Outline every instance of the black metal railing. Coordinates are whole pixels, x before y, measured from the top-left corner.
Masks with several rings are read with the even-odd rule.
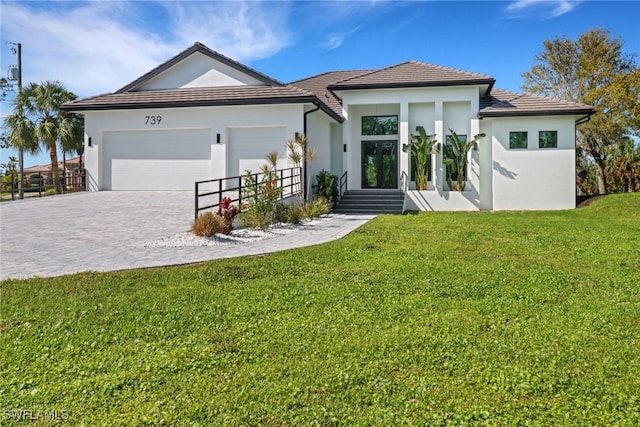
[[[84,167],[83,169],[77,169],[61,171],[60,180],[60,185],[63,193],[81,191],[86,190],[86,175]],[[54,188],[54,184],[51,177],[42,173],[25,176],[23,182],[23,193],[33,193],[37,192],[39,197],[42,197],[45,192]],[[13,201],[19,193],[19,180],[16,172],[10,176],[9,181],[3,182],[2,193],[10,193]]]
[[[339,180],[339,199],[341,198],[343,194],[347,191],[347,171],[345,171],[342,175]],[[343,190],[344,187],[344,192]]]
[[[257,191],[258,185],[264,185],[264,179],[266,175],[262,173],[253,173],[253,174],[200,181],[195,182],[195,216],[196,220],[201,211],[217,208],[220,204],[224,197],[228,197],[232,203],[236,203],[241,211],[242,208],[242,193],[246,186],[245,180],[253,183]],[[282,189],[280,199],[282,199],[296,195],[302,192],[302,184],[301,180],[302,168],[298,167],[283,169],[272,172],[274,175],[272,181],[276,181],[278,188]]]

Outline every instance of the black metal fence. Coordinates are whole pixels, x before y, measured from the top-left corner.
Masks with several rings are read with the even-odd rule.
[[[257,191],[259,185],[264,185],[267,175],[260,173],[254,173],[254,174],[207,180],[195,182],[195,216],[196,220],[201,211],[217,208],[224,197],[230,198],[232,203],[236,203],[242,211],[242,204],[243,190],[246,190],[246,182],[251,182]],[[293,196],[302,192],[302,185],[301,180],[302,172],[302,168],[298,167],[283,169],[274,171],[271,181],[276,183],[278,188],[282,189],[280,199],[282,199]]]
[[[82,191],[86,190],[86,173],[84,168],[80,169],[61,170],[60,183],[63,193]],[[30,194],[38,193],[38,197],[42,197],[45,192],[54,188],[54,183],[50,175],[39,173],[23,177],[23,193]],[[13,201],[19,194],[19,180],[17,172],[3,176],[1,190],[3,194],[10,193]]]

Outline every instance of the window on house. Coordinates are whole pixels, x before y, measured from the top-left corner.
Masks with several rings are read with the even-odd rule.
[[[362,116],[362,136],[375,135],[398,135],[398,116],[394,115],[392,116]]]
[[[557,131],[539,131],[539,148],[557,148]]]
[[[509,132],[509,149],[528,149],[528,136],[526,131],[517,131],[515,132]]]
[[[443,148],[443,159],[454,159],[453,143],[453,139],[452,135],[446,135],[446,142]],[[445,178],[446,182],[457,181],[458,177],[458,170],[456,165],[454,163],[445,166]],[[461,142],[467,142],[467,135],[463,135],[457,134],[458,138]],[[467,170],[462,171],[463,177],[463,181],[466,181],[467,177]]]

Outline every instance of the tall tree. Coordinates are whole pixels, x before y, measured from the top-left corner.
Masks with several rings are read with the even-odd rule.
[[[636,146],[631,138],[623,138],[623,140],[615,144],[610,155],[607,160],[607,169],[608,175],[611,179],[608,183],[610,190],[618,192],[634,192],[640,185],[640,145]]]
[[[588,122],[578,126],[576,138],[578,155],[585,154],[592,157],[595,168],[599,194],[607,194],[607,156],[612,152],[611,147],[620,142],[627,136],[640,136],[640,71],[635,61],[635,55],[627,54],[622,51],[624,43],[620,37],[611,38],[609,31],[598,29],[585,32],[575,42],[565,37],[543,41],[544,51],[535,55],[535,63],[530,70],[522,74],[525,79],[522,88],[526,91],[586,104],[594,106],[597,112]]]
[[[13,108],[11,113],[3,118],[3,122],[4,132],[2,136],[2,142],[3,148],[13,147],[17,149],[21,149],[25,152],[36,154],[39,150],[38,140],[35,135],[34,128],[34,124],[27,115],[24,106],[24,98],[17,96],[13,102]]]
[[[59,81],[48,81],[41,84],[30,83],[16,99],[15,107],[11,115],[6,118],[4,124],[8,129],[8,139],[10,144],[17,147],[19,143],[32,152],[39,150],[36,140],[45,147],[49,152],[53,182],[56,194],[62,192],[57,154],[58,144],[64,149],[78,144],[82,140],[81,122],[71,116],[60,111],[63,103],[77,99],[76,95],[68,91]]]

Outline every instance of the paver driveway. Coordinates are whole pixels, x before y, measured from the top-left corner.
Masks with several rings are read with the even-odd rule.
[[[42,198],[0,203],[0,279],[55,276],[84,271],[107,271],[189,263],[221,258],[259,254],[325,242],[342,237],[369,220],[373,216],[343,216],[305,230],[276,238],[241,245],[168,248],[143,246],[145,242],[171,236],[188,230],[193,219],[193,192],[144,192],[105,191],[105,192],[78,193]]]

